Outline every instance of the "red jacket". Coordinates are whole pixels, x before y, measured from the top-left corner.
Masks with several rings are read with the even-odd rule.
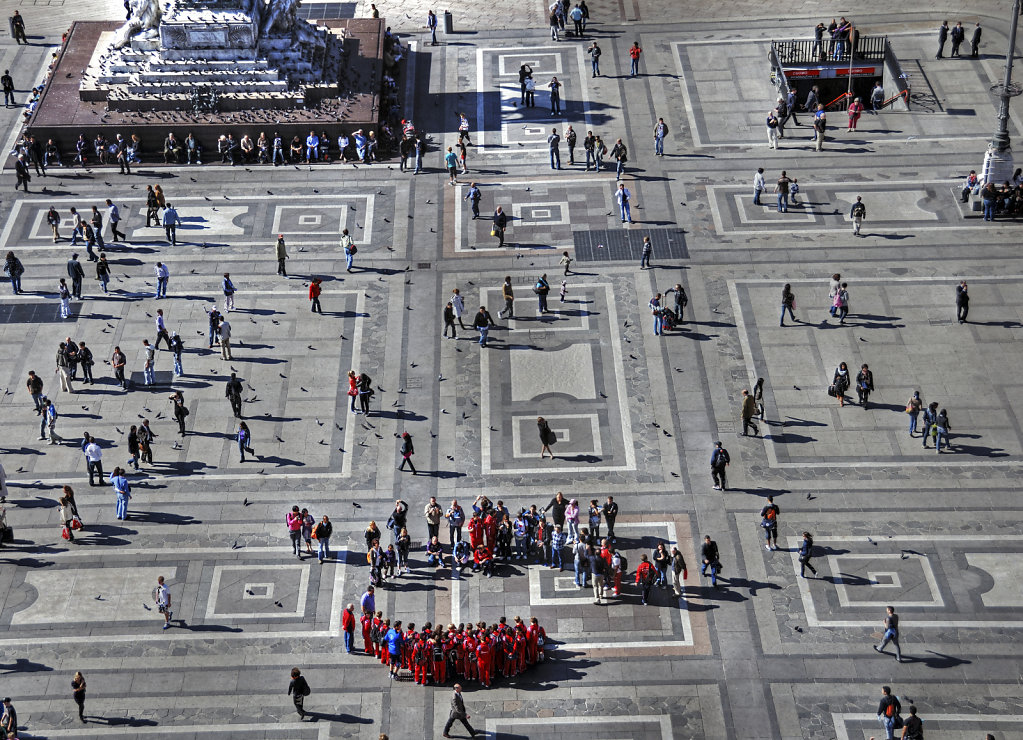
[[[311,300],[321,295],[321,291],[320,284],[315,282],[311,282],[309,288],[309,299]]]
[[[653,572],[654,570],[653,565],[647,561],[645,561],[640,563],[637,569],[635,583],[640,584],[644,579],[647,572]]]
[[[354,632],[355,628],[355,615],[347,608],[342,611],[342,629],[346,632]]]

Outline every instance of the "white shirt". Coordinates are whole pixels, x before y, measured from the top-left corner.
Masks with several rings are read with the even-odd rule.
[[[166,331],[165,323],[163,315],[157,315],[155,322],[158,332],[162,332]]]
[[[230,340],[231,334],[231,327],[228,321],[226,320],[222,320],[219,326],[219,332],[222,340]]]
[[[108,208],[108,220],[112,223],[116,223],[120,220],[118,207],[114,204],[111,204]]]
[[[464,302],[462,296],[459,294],[453,294],[450,299],[451,300],[456,317],[461,316],[464,310]]]
[[[169,591],[164,583],[156,587],[156,603],[160,606],[168,606],[170,599]]]
[[[162,265],[154,268],[155,274],[157,278],[169,278],[169,271],[166,265]]]
[[[762,190],[766,189],[765,179],[762,173],[758,172],[754,175],[754,190]]]
[[[100,447],[95,443],[91,443],[85,447],[84,454],[90,462],[96,462],[102,460],[102,452]]]
[[[621,188],[616,191],[616,198],[619,205],[621,205],[625,202],[631,202],[631,193],[628,188]]]

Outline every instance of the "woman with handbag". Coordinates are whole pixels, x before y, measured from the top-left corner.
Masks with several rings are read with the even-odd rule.
[[[919,415],[923,406],[919,391],[914,391],[906,406],[905,410],[909,417],[909,435],[913,437],[917,427]]]
[[[834,392],[834,396],[838,398],[840,406],[844,406],[844,394],[851,384],[851,380],[846,362],[842,361],[836,369],[833,377],[832,386]]]
[[[63,523],[62,537],[70,542],[75,542],[72,525],[74,518],[74,514],[71,505],[66,496],[59,498],[59,504],[60,518]]]
[[[541,459],[544,459],[544,452],[549,453],[553,460],[554,456],[550,446],[556,437],[543,417],[538,417],[537,421],[539,437],[542,445],[541,452]]]
[[[353,370],[349,370],[347,378],[348,377],[349,386],[348,395],[350,398],[350,411],[357,414],[362,413],[359,409],[358,411],[355,406],[356,400],[359,394],[357,373]]]
[[[248,427],[245,422],[240,422],[237,430],[236,435],[240,456],[240,462],[245,463],[245,453],[248,452],[254,456],[254,451],[251,445],[251,435]]]

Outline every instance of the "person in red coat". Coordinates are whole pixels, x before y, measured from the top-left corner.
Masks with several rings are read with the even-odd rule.
[[[486,687],[490,687],[492,672],[491,651],[491,647],[489,643],[489,635],[485,634],[481,637],[476,653],[477,655],[477,662],[479,673],[479,678],[482,684]]]
[[[312,312],[317,312],[322,314],[322,310],[319,298],[321,294],[321,279],[317,278],[313,278],[309,287],[309,299],[312,303]]]
[[[353,649],[353,642],[355,627],[354,604],[350,603],[343,611],[342,616],[342,628],[344,635],[344,643],[346,652],[350,654]],[[365,615],[362,616],[365,620]]]
[[[484,529],[483,525],[483,521],[480,517],[478,512],[474,512],[467,525],[471,546],[474,550],[483,544]]]
[[[364,613],[360,619],[361,623],[362,636],[364,641],[364,652],[368,655],[375,655],[375,650],[372,639],[373,618]]]
[[[429,663],[432,659],[427,642],[420,636],[414,645],[412,651],[412,658],[414,677],[415,682],[425,686],[428,682],[427,672]]]

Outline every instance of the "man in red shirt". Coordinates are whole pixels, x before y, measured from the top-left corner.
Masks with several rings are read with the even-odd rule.
[[[637,41],[635,41],[633,45],[629,50],[629,54],[631,58],[631,69],[630,76],[637,76],[639,69],[639,61],[642,51]]]
[[[642,590],[642,604],[646,605],[648,602],[650,590],[656,578],[656,573],[654,567],[648,560],[648,556],[645,553],[641,555],[641,561],[636,572],[636,584],[640,586]]]

